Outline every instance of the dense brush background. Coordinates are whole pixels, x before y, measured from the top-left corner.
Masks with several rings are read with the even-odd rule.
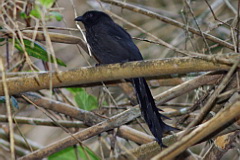
[[[162,45],[156,37],[179,49],[207,55],[218,54],[226,54],[238,51],[239,21],[238,11],[240,6],[237,0],[147,0],[127,0],[121,1],[132,5],[140,7],[170,18],[185,24],[186,28],[193,27],[235,45],[235,51],[193,34],[185,29],[178,28],[169,22],[165,22],[142,14],[137,11],[131,11],[113,4],[105,3],[100,0],[21,0],[14,1],[9,0],[0,0],[0,52],[6,75],[11,73],[39,71],[63,71],[86,66],[95,66],[96,61],[91,57],[77,44],[36,41],[49,52],[53,49],[56,57],[65,63],[67,67],[43,62],[46,57],[38,58],[30,55],[31,65],[26,60],[26,56],[17,48],[14,40],[18,37],[23,30],[40,31],[47,28],[47,33],[52,32],[76,36],[84,39],[74,20],[75,17],[81,15],[89,10],[108,10],[115,22],[127,30],[133,38],[135,43],[139,48],[145,60],[147,60],[187,56],[179,53],[168,47]],[[52,92],[48,89],[40,90],[37,93],[45,97],[63,102],[85,110],[92,111],[98,116],[109,117],[137,104],[130,84],[124,83],[114,83],[109,85],[102,85],[68,88],[53,89]],[[11,111],[12,117],[23,117],[25,120],[27,116],[40,122],[43,118],[50,121],[43,126],[25,122],[13,123],[14,133],[22,143],[15,143],[16,149],[16,157],[20,157],[30,153],[31,149],[23,145],[27,140],[30,145],[35,145],[35,150],[62,139],[70,134],[86,129],[87,126],[74,127],[68,128],[69,134],[58,126],[48,126],[51,121],[50,117],[57,120],[77,121],[71,117],[48,110],[41,109],[23,101],[19,94],[12,97],[18,102],[19,110],[11,101]],[[83,141],[84,149],[80,147],[70,148],[57,153],[48,159],[102,159],[116,157],[120,154],[143,145],[117,135],[118,128]],[[239,138],[239,131],[236,126],[240,123],[234,123],[236,128],[221,137],[215,137],[188,148],[183,159],[210,159],[214,157],[218,159],[239,159],[240,155]],[[197,106],[192,113],[184,113],[170,116],[172,120],[165,122],[171,125],[183,129],[197,116],[211,94],[220,82],[212,84],[207,84],[185,93],[161,106],[166,113],[176,112],[183,108]],[[203,72],[187,74],[177,74],[151,78],[148,82],[154,97],[173,87],[203,74]],[[11,155],[9,147],[9,123],[4,116],[8,113],[3,99],[0,109],[1,118],[0,123],[1,128],[0,151],[0,159],[10,159]],[[130,127],[145,133],[143,136],[151,135],[142,118],[140,117],[126,124]],[[220,104],[213,103],[221,109],[234,92],[239,90],[239,85],[234,84],[229,90],[236,89]],[[206,1],[210,4],[217,18],[216,21]],[[49,6],[44,6],[45,2],[54,3]],[[15,32],[17,36],[6,35]],[[84,32],[83,24],[78,24],[82,28]],[[212,117],[216,112],[208,116]],[[38,51],[32,53],[37,54]]]

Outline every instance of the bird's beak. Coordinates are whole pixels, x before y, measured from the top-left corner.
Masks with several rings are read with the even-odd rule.
[[[83,17],[81,16],[78,17],[73,20],[78,21],[83,21]]]

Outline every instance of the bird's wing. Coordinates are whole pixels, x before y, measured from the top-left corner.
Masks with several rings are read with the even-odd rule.
[[[121,27],[117,24],[115,23],[110,24],[112,25],[108,25],[107,30],[107,38],[105,39],[111,39],[115,42],[118,47],[114,50],[119,49],[119,51],[123,51],[126,52],[127,55],[128,53],[129,61],[143,60],[142,56],[139,50],[132,40],[131,36]],[[124,53],[119,53],[122,54],[126,54]]]

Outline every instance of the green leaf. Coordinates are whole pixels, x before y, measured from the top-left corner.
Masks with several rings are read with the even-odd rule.
[[[69,91],[74,95],[74,99],[77,104],[79,108],[90,111],[91,110],[92,110],[98,107],[98,103],[97,98],[87,93],[84,89],[80,88],[68,88]]]
[[[5,38],[1,38],[0,36],[0,42],[6,41],[5,40]],[[3,29],[0,25],[0,30]],[[1,45],[0,44],[0,46],[1,46]]]
[[[40,3],[47,8],[51,8],[53,4],[55,1],[56,0],[39,0]]]
[[[42,60],[46,62],[52,62],[53,64],[54,60],[53,62],[53,58],[54,57],[50,56],[50,60],[49,61],[48,54],[44,48],[45,47],[43,47],[37,43],[35,41],[34,44],[32,41],[24,39],[24,41],[23,39],[25,47],[27,54],[28,52],[28,55]],[[20,52],[24,52],[24,51],[21,45],[20,44],[19,40],[16,40],[15,42],[15,46]],[[65,66],[66,68],[66,64],[61,60],[56,58],[57,65],[58,64],[62,66]],[[32,44],[32,42],[33,43],[33,47]]]
[[[75,93],[80,92],[84,89],[75,87],[73,88],[68,88],[66,89],[72,93],[73,94],[77,94]]]
[[[27,14],[25,12],[21,12],[20,15],[21,18],[24,19],[28,18]]]
[[[41,9],[40,11],[39,7],[36,6],[35,9],[31,10],[30,15],[36,17],[38,19],[42,18],[41,17]]]
[[[5,38],[0,38],[0,42],[1,42],[5,41]]]
[[[76,97],[74,98],[79,107],[85,110],[88,110],[89,111],[94,109],[97,108],[97,99],[94,97],[88,94],[85,91],[81,92],[80,92],[74,96]]]
[[[80,156],[83,160],[90,160],[88,159],[93,160],[100,160],[100,159],[92,150],[87,147],[80,147],[78,146],[77,148],[79,152]],[[89,155],[86,155],[87,154]]]
[[[54,17],[57,21],[61,21],[63,18],[63,16],[58,12],[53,11],[49,13],[52,17]]]
[[[75,151],[73,147],[69,147],[65,149],[56,153],[55,153],[47,158],[49,159],[47,160],[76,160],[76,155]],[[88,159],[93,160],[100,160],[100,158],[92,151],[88,148],[86,147],[80,147],[78,146],[77,148],[79,156],[80,156],[81,160],[90,160]],[[88,155],[84,154],[87,153]],[[84,151],[85,149],[85,153]],[[89,159],[88,158],[89,156]]]

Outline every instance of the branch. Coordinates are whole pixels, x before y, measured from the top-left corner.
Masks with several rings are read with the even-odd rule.
[[[190,133],[179,140],[176,143],[169,147],[153,158],[153,160],[159,159],[166,160],[172,159],[178,155],[189,147],[195,144],[219,129],[236,118],[238,115],[239,117],[240,109],[240,101],[238,98],[237,101],[233,103],[232,103],[222,110],[214,117],[213,118],[202,125],[201,125]]]
[[[173,99],[186,93],[188,93],[193,90],[201,86],[211,83],[211,84],[215,84],[219,78],[220,78],[225,74],[221,73],[214,72],[210,72],[205,74],[189,80],[184,82],[181,84],[171,88],[170,89],[165,91],[154,97],[154,99],[160,100],[157,103],[157,105],[161,105]]]
[[[76,119],[82,121],[85,125],[90,126],[94,125],[103,121],[107,119],[106,118],[100,117],[92,112],[83,110],[79,108],[74,107],[68,104],[64,103],[54,100],[46,98],[34,93],[25,93],[24,96],[26,97],[32,102],[36,105],[45,109],[47,109],[60,113],[64,114],[68,116]],[[153,139],[152,138],[152,137],[145,134],[138,131],[132,129],[127,126],[121,126],[119,129],[119,136],[121,136],[124,138],[132,140],[135,142],[142,144],[148,142]],[[139,114],[140,116],[140,111],[138,107],[136,106],[135,110],[137,112],[133,114]],[[135,137],[135,139],[132,139],[132,134],[133,136],[136,132],[139,136]],[[138,140],[142,138],[144,141]],[[129,112],[132,112],[132,110],[129,110]],[[128,133],[124,132],[128,131]]]
[[[143,61],[130,62],[124,63],[120,63],[107,65],[103,65],[96,67],[83,67],[79,69],[75,69],[67,71],[52,72],[46,73],[37,73],[38,77],[34,76],[37,74],[30,76],[26,76],[11,78],[7,78],[6,83],[8,87],[10,95],[30,91],[36,91],[42,89],[48,89],[50,86],[50,80],[53,87],[63,87],[76,85],[89,84],[97,82],[114,80],[138,77],[147,77],[163,75],[176,74],[183,74],[193,72],[215,71],[218,70],[228,70],[229,66],[224,64],[220,64],[216,62],[208,61],[201,59],[197,57],[182,57],[180,58],[175,58],[159,60]],[[0,81],[0,96],[4,96],[2,81]],[[232,58],[236,58],[238,54],[234,54]],[[213,59],[217,56],[209,56]]]
[[[103,2],[112,4],[120,7],[125,8],[134,12],[140,13],[147,16],[160,20],[168,24],[170,24],[188,31],[194,34],[201,36],[203,35],[204,37],[205,38],[211,41],[219,44],[232,50],[234,50],[234,46],[231,44],[220,39],[216,37],[211,35],[204,32],[201,33],[200,31],[196,29],[189,26],[186,27],[186,25],[173,19],[166,17],[162,15],[158,14],[146,9],[144,9],[140,7],[135,6],[125,2],[123,2],[116,0],[100,0]]]
[[[197,144],[202,142],[213,137],[217,137],[223,135],[233,132],[239,131],[239,127],[233,127],[233,125],[229,124],[228,125],[230,126],[224,126],[224,128],[222,127],[222,123],[220,122],[224,121],[224,123],[228,123],[230,119],[236,115],[237,113],[234,115],[228,115],[229,112],[225,110],[222,110],[220,114],[222,115],[220,119],[222,120],[220,121],[219,122],[219,118],[211,120],[212,125],[208,125],[210,121],[203,123],[196,127],[196,130],[201,131],[204,127],[206,132],[198,133],[203,135],[198,136],[201,140],[197,141],[194,143],[190,140],[185,143],[193,143],[193,145]],[[154,156],[160,153],[165,152],[168,148],[162,151],[158,144],[155,142],[152,142],[145,144],[133,149],[129,150],[118,155],[117,157],[113,158],[114,159],[119,160],[138,159],[150,159]],[[171,147],[177,143],[182,140],[177,139],[179,138],[184,131],[182,131],[175,134],[167,136],[163,138],[163,143]],[[212,128],[218,132],[213,132],[215,133],[210,135],[212,136],[208,136],[211,132]],[[226,119],[222,118],[227,115],[229,117]],[[225,130],[219,131],[221,130],[216,129],[216,128],[220,128]],[[202,140],[204,137],[208,135],[207,139],[206,138]],[[211,126],[214,125],[217,124],[217,126],[215,127]],[[231,106],[227,108],[231,110]],[[237,105],[236,103],[233,105]],[[234,112],[234,109],[233,111],[230,112]],[[181,147],[178,146],[180,149]],[[237,121],[237,119],[234,120]]]
[[[28,155],[21,158],[19,160],[39,159],[41,159],[50,155],[65,148],[73,145],[78,143],[78,141],[76,141],[76,138],[82,141],[97,135],[103,132],[120,126],[131,121],[140,115],[135,110],[138,108],[134,107],[108,119],[100,123],[81,131],[74,134],[47,146],[44,148],[33,152]]]
[[[78,108],[73,107],[67,104],[62,103],[58,101],[47,99],[49,98],[42,97],[38,95],[30,93],[25,93],[24,96],[28,97],[31,101],[37,105],[46,109],[50,109],[59,113],[62,113],[82,121],[87,125],[93,125],[100,122],[100,121],[104,120],[104,118],[94,115],[94,113],[82,110]],[[140,112],[138,108],[134,107],[134,108],[128,110],[123,113],[127,114],[128,112],[128,116],[134,118],[133,115],[140,115]],[[122,137],[128,137],[130,140],[132,136],[128,134],[123,134],[121,132],[123,132],[127,129],[121,127],[120,130],[120,136],[121,134],[124,136]],[[52,152],[47,154],[52,154],[52,153],[62,149],[63,148],[58,148],[57,145],[57,141],[54,146],[50,146],[50,147],[54,147],[56,149]],[[174,88],[176,89],[171,91],[173,92],[171,93],[178,92],[178,90],[183,90],[180,88]],[[188,83],[188,85],[193,85],[197,81],[189,80],[193,83]],[[101,131],[97,130],[95,133],[95,130],[91,132],[96,134]],[[41,151],[48,151],[49,146],[43,150]],[[205,78],[205,74],[204,76],[200,76],[201,78],[209,80],[209,79]],[[145,138],[145,142],[149,141],[151,139]],[[164,94],[162,95],[169,96],[169,94]],[[169,144],[169,142],[167,143],[164,141],[165,144]],[[166,97],[162,96],[163,98],[167,99]],[[73,139],[69,139],[70,142]],[[200,87],[196,85],[195,87]],[[41,152],[40,150],[37,154],[39,153],[41,155],[39,152]],[[210,79],[210,81],[214,80]],[[197,83],[198,85],[201,83]],[[118,121],[122,121],[124,120],[120,120]],[[172,138],[171,141],[173,141]],[[103,129],[102,132],[104,131]],[[72,141],[71,144],[73,143]]]
[[[200,123],[204,120],[205,117],[209,112],[212,108],[214,103],[217,99],[220,94],[225,88],[226,86],[230,81],[233,74],[236,70],[238,65],[240,62],[238,59],[228,72],[223,79],[219,85],[216,89],[212,94],[210,98],[208,99],[206,103],[202,108],[200,112],[196,118],[189,124],[185,131],[185,134],[188,134],[188,130],[192,127]]]
[[[21,124],[36,125],[51,126],[58,127],[60,126],[56,124],[51,120],[37,118],[21,117],[14,117],[14,119],[13,123]],[[63,126],[68,128],[72,127],[81,128],[86,128],[86,124],[85,126],[82,122],[76,121],[72,121],[60,120],[56,120],[57,123]],[[7,116],[3,115],[0,115],[0,122],[3,123],[1,122],[5,122],[7,123],[8,121]]]
[[[88,53],[87,47],[85,41],[81,39],[82,38],[76,36],[64,34],[52,32],[48,32],[48,34],[52,42],[62,43],[69,44],[79,44],[81,47],[83,49]],[[25,30],[21,32],[23,35],[25,39],[26,37],[32,39],[35,35],[33,34],[36,34],[36,36],[35,40],[38,41],[45,41],[44,31],[35,31],[29,30]],[[5,37],[12,38],[13,36],[11,32],[0,32],[2,35],[0,33],[0,37]]]
[[[118,131],[117,134],[117,135],[126,139],[130,140],[139,144],[143,144],[148,143],[154,141],[154,137],[149,135],[146,136],[146,134],[137,130],[133,129],[129,127],[123,126],[121,126]]]
[[[240,135],[240,131],[236,131],[231,133],[230,133],[217,137],[214,141],[214,146],[207,152],[203,158],[203,160],[216,159],[222,159],[222,158],[226,152],[227,152],[231,149],[233,149],[234,145],[233,143],[236,141],[238,135]]]
[[[36,105],[45,109],[49,109],[58,113],[63,113],[61,114],[67,115],[78,120],[83,121],[84,124],[90,126],[94,125],[101,122],[105,120],[104,118],[97,116],[92,112],[87,111],[70,105],[65,103],[54,100],[44,97],[41,96],[37,94],[28,92],[23,94],[24,97],[27,97],[28,100],[32,102]]]
[[[24,138],[16,134],[14,134],[14,137],[15,145],[28,150],[34,149],[32,150],[39,150],[37,149],[42,148],[44,147],[36,143],[35,142],[28,139],[27,140],[28,144],[25,143],[27,142],[23,139]],[[4,140],[9,141],[9,137],[8,133],[7,133],[2,129],[0,129],[0,138]],[[29,145],[31,146],[28,146]]]

